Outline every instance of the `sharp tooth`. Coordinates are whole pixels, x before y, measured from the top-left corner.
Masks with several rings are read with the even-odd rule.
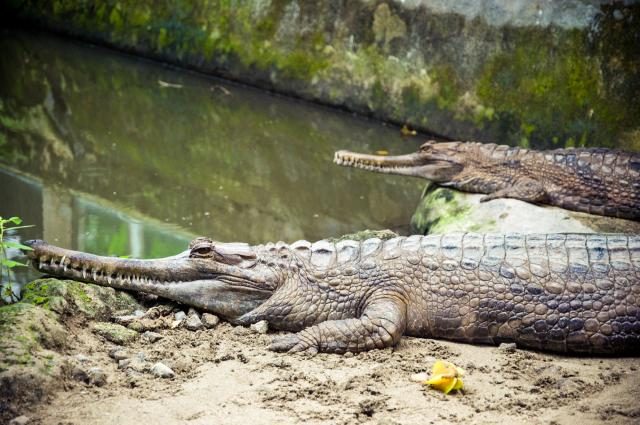
[[[97,280],[97,271],[94,269],[92,273],[92,276],[94,281]]]
[[[83,267],[82,274],[83,279],[86,279],[86,268],[85,270]]]
[[[43,265],[43,262],[40,260],[38,263],[38,269],[42,269]]]
[[[55,259],[52,257],[50,261],[50,266],[53,267],[55,266]]]
[[[113,283],[112,282],[112,281],[110,274],[107,278],[108,285],[109,284]]]

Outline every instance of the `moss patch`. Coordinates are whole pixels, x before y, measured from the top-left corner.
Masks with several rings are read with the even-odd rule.
[[[43,365],[49,361],[42,355],[45,349],[58,349],[64,346],[66,339],[66,334],[63,327],[58,323],[55,314],[33,305],[21,302],[19,303],[0,307],[0,372],[6,371],[10,367],[14,365],[31,366]]]
[[[69,0],[10,2],[7,7],[14,13],[48,27],[154,57],[305,97],[343,106],[457,138],[475,138],[534,147],[596,145],[615,146],[621,135],[638,130],[640,102],[636,94],[640,88],[639,31],[640,5],[600,5],[600,12],[591,25],[575,28],[552,25],[494,25],[479,17],[472,20],[452,11],[435,12],[429,8],[397,2],[353,2],[339,9],[331,2],[277,0],[257,1],[201,0],[193,2],[130,0],[88,2]],[[574,12],[566,9],[567,18]]]
[[[120,311],[127,313],[141,308],[130,294],[110,288],[67,280],[60,280],[52,278],[35,280],[23,288],[23,303],[33,304],[55,312],[59,314],[78,312],[90,319],[107,319],[113,312]]]
[[[135,340],[138,335],[136,331],[127,328],[121,325],[107,322],[101,322],[93,324],[93,332],[116,344],[125,345]]]
[[[452,225],[463,222],[468,218],[472,208],[464,201],[464,195],[458,192],[443,188],[434,188],[436,189],[427,190],[411,220],[411,228],[412,232],[417,234],[440,233],[446,232]],[[480,230],[482,224],[477,224],[475,229],[470,229],[475,231]]]

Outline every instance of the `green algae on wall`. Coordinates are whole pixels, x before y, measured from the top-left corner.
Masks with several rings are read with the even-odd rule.
[[[304,0],[199,0],[195,1],[107,0],[88,2],[77,0],[15,0],[4,6],[13,13],[45,26],[124,49],[283,92],[336,105],[456,138],[476,138],[514,144],[541,146],[615,145],[636,146],[640,117],[640,102],[630,94],[640,89],[639,63],[640,5],[603,2],[595,4],[576,0],[564,9],[553,3],[538,5],[535,11],[524,2],[516,23],[507,19],[510,7],[473,15],[457,4],[447,6],[428,0],[406,2],[362,0],[344,3]]]

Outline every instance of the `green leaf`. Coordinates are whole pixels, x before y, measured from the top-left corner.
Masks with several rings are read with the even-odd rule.
[[[32,248],[15,241],[7,241],[3,242],[0,242],[0,244],[2,244],[7,248],[13,248],[23,250],[33,250]]]
[[[13,260],[5,259],[1,259],[0,262],[3,266],[10,268],[16,267],[19,266],[26,267],[27,265]]]
[[[12,217],[11,217],[6,221],[12,222],[17,225],[20,225],[22,223],[22,219],[16,216]]]

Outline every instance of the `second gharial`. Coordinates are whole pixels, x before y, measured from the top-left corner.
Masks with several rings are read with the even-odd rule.
[[[600,148],[561,149],[544,151],[538,151],[500,145],[469,142],[427,142],[415,153],[397,156],[370,155],[345,151],[335,152],[334,162],[341,165],[383,173],[404,175],[425,178],[441,186],[454,188],[462,191],[486,194],[482,201],[500,198],[513,198],[533,203],[546,204],[580,212],[636,220],[640,220],[640,154],[636,153]]]

